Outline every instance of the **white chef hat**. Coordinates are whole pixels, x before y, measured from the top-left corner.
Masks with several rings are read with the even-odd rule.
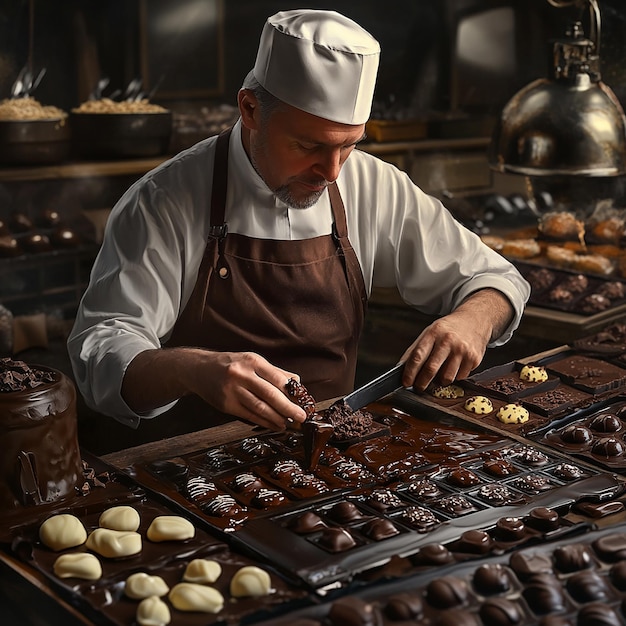
[[[309,113],[336,122],[353,125],[365,124],[370,115],[380,53],[380,45],[367,31],[350,19],[334,11],[312,10],[303,9],[280,12],[268,18],[262,32],[253,73],[258,82],[269,92],[283,102]]]

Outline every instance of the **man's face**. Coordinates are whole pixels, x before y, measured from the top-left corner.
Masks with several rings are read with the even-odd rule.
[[[257,111],[255,128],[250,129],[249,142],[249,155],[255,169],[278,198],[293,208],[308,208],[316,202],[328,185],[336,180],[343,164],[358,142],[364,138],[364,125],[346,125],[325,120],[289,106],[283,106],[271,113],[267,120],[261,120]]]

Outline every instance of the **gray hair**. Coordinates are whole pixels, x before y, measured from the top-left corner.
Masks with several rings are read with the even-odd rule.
[[[250,71],[243,81],[242,89],[247,89],[253,92],[259,103],[261,118],[264,122],[277,110],[284,106],[284,103],[264,88],[257,80],[252,71]]]

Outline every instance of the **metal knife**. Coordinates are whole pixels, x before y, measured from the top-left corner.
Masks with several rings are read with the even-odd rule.
[[[343,398],[342,402],[355,411],[373,402],[402,387],[402,375],[405,363],[400,363],[385,373],[352,392]]]

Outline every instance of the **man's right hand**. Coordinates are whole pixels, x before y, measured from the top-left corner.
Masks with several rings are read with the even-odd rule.
[[[131,409],[140,414],[165,405],[185,395],[195,394],[220,411],[273,430],[284,430],[291,421],[303,422],[306,417],[304,410],[288,398],[285,385],[290,378],[300,379],[298,375],[274,366],[258,354],[250,352],[218,352],[196,348],[181,347],[150,350],[138,354],[128,366],[122,386],[122,396]]]

